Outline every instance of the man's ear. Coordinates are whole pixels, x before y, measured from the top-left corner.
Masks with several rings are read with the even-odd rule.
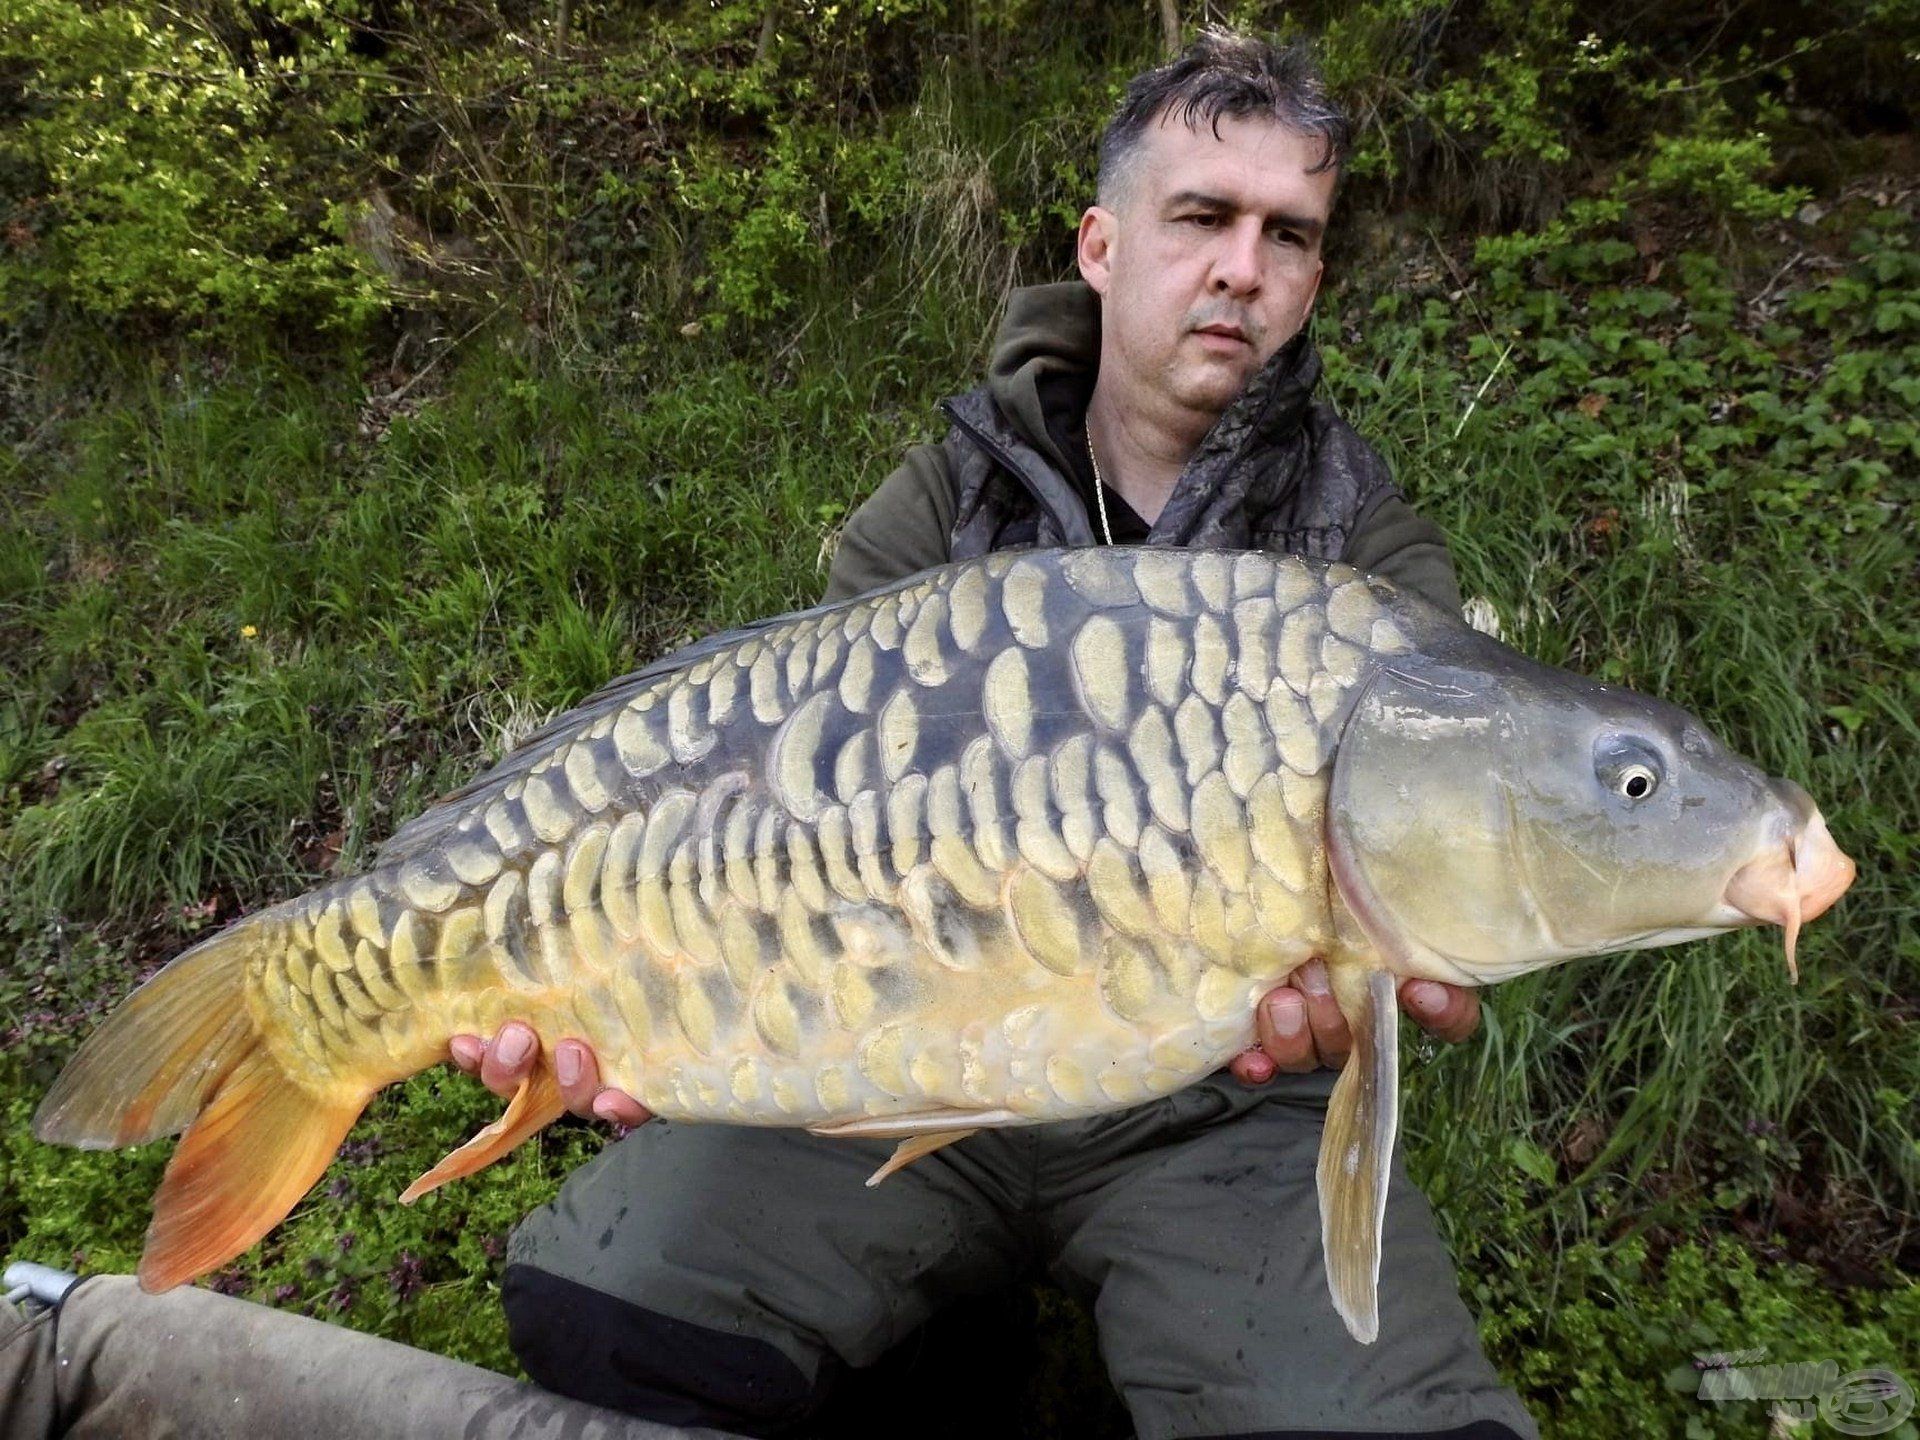
[[[1097,294],[1104,295],[1109,287],[1112,270],[1112,254],[1118,227],[1117,216],[1111,211],[1097,205],[1085,210],[1080,220],[1077,243],[1077,262],[1082,277]]]

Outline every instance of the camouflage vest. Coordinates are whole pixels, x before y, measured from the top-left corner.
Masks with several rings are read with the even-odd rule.
[[[1304,333],[1277,352],[1222,415],[1196,448],[1147,539],[1150,544],[1269,550],[1337,560],[1362,514],[1384,495],[1397,493],[1382,459],[1324,402],[1311,399],[1322,369],[1317,353]],[[954,561],[1008,548],[1094,545],[1099,539],[1077,487],[1006,419],[984,386],[941,403],[952,425],[943,444],[958,503],[950,543]]]

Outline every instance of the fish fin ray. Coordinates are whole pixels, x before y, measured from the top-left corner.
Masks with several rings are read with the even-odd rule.
[[[137,1278],[153,1294],[192,1280],[240,1254],[283,1219],[325,1169],[373,1091],[312,1076],[312,1088],[285,1070],[257,1028],[247,1002],[250,967],[282,939],[272,911],[261,911],[184,952],[127,998],[87,1040],[51,1086],[34,1116],[33,1133],[42,1141],[95,1150],[144,1143],[184,1131],[158,1189]]]
[[[476,1172],[497,1160],[565,1113],[566,1104],[552,1071],[542,1066],[521,1082],[504,1113],[410,1184],[398,1199],[407,1205],[448,1181]]]
[[[910,1139],[923,1133],[966,1129],[995,1128],[1028,1123],[1026,1118],[1006,1109],[974,1110],[957,1107],[938,1107],[925,1110],[884,1116],[864,1116],[852,1120],[831,1122],[807,1127],[809,1133],[826,1138]]]
[[[33,1132],[41,1141],[95,1150],[144,1143],[183,1131],[260,1042],[245,1003],[246,969],[269,941],[258,917],[251,917],[181,954],[124,1000],[86,1040],[49,1089],[34,1117]]]
[[[315,1095],[294,1084],[264,1048],[254,1049],[234,1067],[204,1110],[192,1121],[169,1163],[157,1193],[138,1273],[140,1287],[156,1294],[202,1275],[249,1248],[287,1215],[323,1173],[369,1099],[371,1093],[344,1093],[330,1098]]]
[[[869,1177],[865,1183],[868,1189],[876,1186],[891,1175],[946,1146],[976,1133],[976,1127],[950,1131],[930,1132],[902,1139],[889,1159]]]
[[[1384,1212],[1398,1118],[1398,1016],[1395,977],[1382,969],[1362,973],[1343,967],[1333,970],[1334,989],[1353,1039],[1353,1049],[1330,1098],[1317,1169],[1325,1267],[1333,1305],[1356,1340],[1371,1344],[1378,1336],[1378,1284]]]

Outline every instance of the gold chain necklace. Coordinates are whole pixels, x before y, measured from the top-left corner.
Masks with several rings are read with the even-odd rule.
[[[1087,442],[1088,455],[1094,471],[1096,500],[1102,530],[1106,546],[1112,546],[1114,543],[1104,498],[1105,483],[1100,471],[1089,431]]]

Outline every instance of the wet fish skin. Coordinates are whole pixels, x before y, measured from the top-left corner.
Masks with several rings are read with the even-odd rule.
[[[372,872],[284,906],[248,974],[257,1023],[289,1075],[382,1084],[440,1058],[448,1035],[526,1018],[549,1044],[570,1034],[593,1044],[607,1078],[665,1117],[829,1126],[902,1115],[993,1110],[1036,1121],[1089,1113],[1177,1090],[1242,1048],[1257,996],[1331,939],[1321,815],[1334,722],[1373,654],[1408,646],[1376,581],[1263,556],[1169,557],[1090,551],[1057,558],[995,557],[814,618],[778,625],[583,711],[551,734],[522,774],[475,790],[431,830],[401,834]]]

